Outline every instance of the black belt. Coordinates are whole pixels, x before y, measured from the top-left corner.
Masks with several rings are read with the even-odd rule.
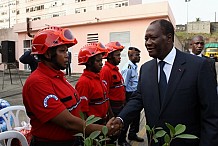
[[[78,146],[80,145],[79,143],[79,139],[78,141],[76,137],[74,140],[68,141],[50,141],[46,140],[33,136],[32,135],[32,139],[30,145],[31,146]]]

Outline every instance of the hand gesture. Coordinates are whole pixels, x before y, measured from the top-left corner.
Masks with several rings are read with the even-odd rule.
[[[118,135],[119,134],[121,129],[122,129],[122,124],[121,124],[116,120],[118,119],[114,117],[112,118],[108,121],[106,125],[108,129],[108,135]]]

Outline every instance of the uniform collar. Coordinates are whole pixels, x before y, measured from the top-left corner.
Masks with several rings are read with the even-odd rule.
[[[64,75],[65,74],[61,71],[60,70],[58,71],[49,67],[43,63],[41,62],[38,63],[38,68],[37,69],[41,72],[48,76],[53,78],[56,77],[63,77]]]
[[[130,64],[133,69],[137,69],[137,64],[133,64],[130,60],[128,62],[129,66]]]
[[[90,71],[86,69],[84,69],[83,75],[88,77],[89,78],[93,79],[96,78],[100,78],[100,77],[99,73],[95,73]]]
[[[113,70],[117,70],[118,72],[119,68],[118,67],[112,64],[107,61],[106,60],[105,65],[106,65]]]

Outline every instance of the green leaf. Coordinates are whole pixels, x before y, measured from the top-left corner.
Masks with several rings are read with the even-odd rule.
[[[188,134],[180,134],[182,135],[178,135],[174,138],[178,138],[191,139],[197,139],[198,137],[194,135]]]
[[[98,139],[94,139],[95,145],[97,146],[101,146],[101,144]]]
[[[147,131],[151,131],[151,128],[147,125],[145,125],[145,127]]]
[[[100,136],[99,137],[100,140],[104,138],[102,135]]]
[[[82,133],[78,133],[73,136],[78,136],[83,137],[83,134]]]
[[[81,119],[85,120],[84,113],[80,111],[79,113],[81,118]]]
[[[171,125],[169,123],[165,123],[168,128],[170,131],[170,136],[173,137],[174,137],[175,133],[175,128]]]
[[[106,141],[111,139],[109,138],[103,138],[98,141],[101,142]]]
[[[164,141],[165,143],[169,143],[170,141],[170,137],[167,133],[164,137]]]
[[[160,127],[156,127],[158,128],[155,128],[155,130],[162,130],[164,128]]]
[[[87,126],[96,122],[102,118],[96,117],[93,118],[87,119],[86,122],[86,126]]]
[[[155,137],[158,138],[162,137],[167,133],[163,130],[158,131],[156,132]]]
[[[102,132],[100,131],[95,131],[91,133],[88,138],[94,139]]]
[[[186,126],[181,124],[178,124],[175,128],[175,135],[178,135],[182,133],[186,130]]]
[[[103,135],[107,135],[108,131],[108,129],[105,125],[104,127],[103,125],[102,130]]]
[[[170,146],[168,145],[170,144],[166,143],[161,146]]]
[[[90,138],[86,138],[84,141],[84,145],[87,146],[92,146],[92,140]]]
[[[156,144],[158,141],[158,139],[154,137],[153,139]]]
[[[90,116],[85,120],[88,121],[89,121],[95,118],[95,117],[96,116],[92,115]]]

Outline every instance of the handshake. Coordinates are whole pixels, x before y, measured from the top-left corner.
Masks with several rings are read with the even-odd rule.
[[[117,117],[116,118],[114,117],[112,118],[107,122],[106,126],[108,129],[108,135],[111,136],[119,135],[122,129],[124,123],[123,122],[121,118]]]

